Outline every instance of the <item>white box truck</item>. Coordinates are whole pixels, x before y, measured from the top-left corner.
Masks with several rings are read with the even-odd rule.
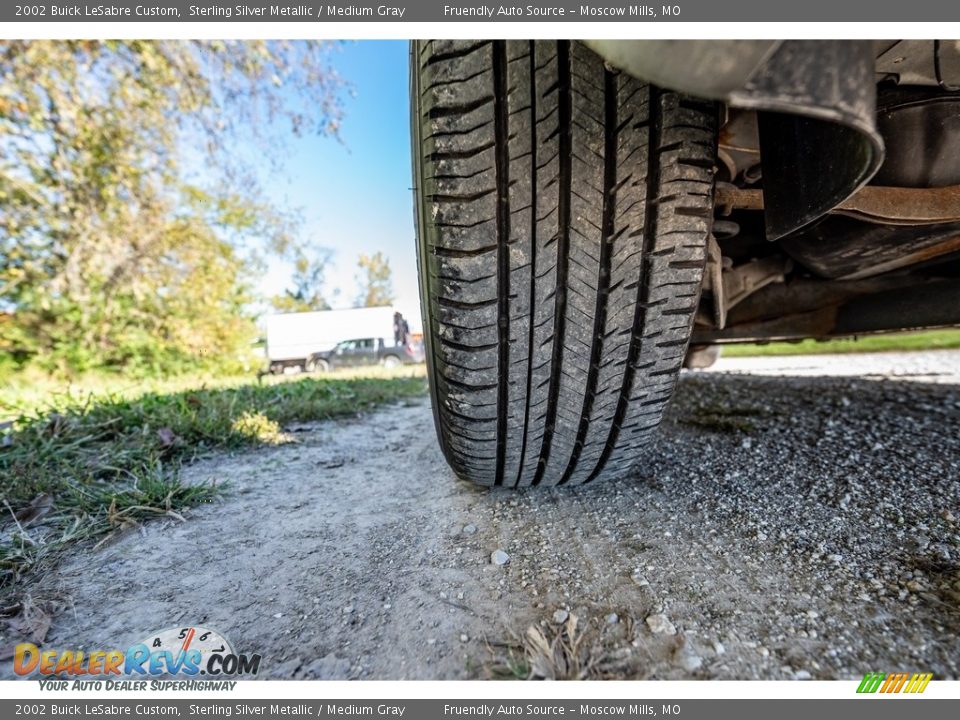
[[[289,370],[313,371],[319,356],[334,352],[338,344],[356,340],[373,340],[381,350],[407,345],[406,323],[393,306],[270,315],[266,319],[267,355],[270,373],[279,373]]]

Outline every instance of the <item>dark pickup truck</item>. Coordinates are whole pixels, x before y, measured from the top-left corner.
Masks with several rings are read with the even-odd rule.
[[[307,363],[307,370],[325,372],[333,369],[377,365],[381,365],[387,368],[399,367],[399,365],[421,363],[424,359],[423,350],[412,343],[392,346],[385,344],[383,338],[360,338],[340,342],[331,350],[312,354]]]

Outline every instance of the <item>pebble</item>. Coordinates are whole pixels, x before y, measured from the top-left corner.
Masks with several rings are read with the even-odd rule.
[[[800,670],[794,673],[794,679],[799,680],[808,680],[812,678],[811,673],[805,670]]]
[[[465,643],[469,641],[469,636],[465,633],[460,635],[460,642]]]
[[[689,672],[693,672],[701,668],[703,664],[703,661],[701,657],[692,652],[687,651],[680,654],[678,659],[680,667]]]
[[[666,615],[662,614],[654,614],[647,617],[645,622],[650,630],[655,634],[675,635],[677,631],[675,627]]]
[[[554,623],[561,624],[567,621],[569,615],[568,611],[561,609],[557,609],[553,614],[553,619]]]
[[[491,554],[490,559],[491,563],[495,565],[501,566],[507,564],[509,561],[509,555],[505,551],[501,549],[497,549]]]
[[[463,527],[462,532],[466,535],[474,535],[477,531],[477,527],[472,524],[468,524]]]
[[[606,622],[609,624],[615,624],[619,622],[619,616],[615,613],[609,613],[606,618]]]

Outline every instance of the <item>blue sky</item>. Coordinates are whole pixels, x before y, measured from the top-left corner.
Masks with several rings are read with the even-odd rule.
[[[404,41],[358,41],[343,44],[332,58],[334,66],[352,89],[352,96],[345,96],[340,142],[332,138],[311,136],[290,140],[290,152],[282,159],[283,172],[264,175],[268,196],[279,204],[303,209],[303,235],[334,252],[325,280],[325,295],[334,307],[351,307],[356,297],[356,263],[358,254],[381,251],[389,257],[398,307],[419,328],[419,316],[410,161],[408,74],[408,43]],[[267,296],[280,293],[289,284],[290,266],[274,259],[258,288]]]

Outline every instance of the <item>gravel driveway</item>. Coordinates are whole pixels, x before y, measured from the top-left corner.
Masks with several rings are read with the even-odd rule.
[[[460,678],[537,675],[660,678],[855,678],[868,671],[932,671],[939,679],[960,674],[960,352],[721,360],[713,371],[685,374],[658,439],[632,481],[546,491],[483,491],[456,481],[437,448],[429,404],[424,400],[350,420],[293,428],[297,443],[206,460],[185,470],[190,479],[228,481],[232,491],[214,506],[194,509],[186,523],[158,522],[63,565],[56,591],[73,606],[58,615],[48,639],[50,646],[123,647],[162,627],[194,623],[218,629],[241,651],[262,653],[264,676],[278,678]]]

